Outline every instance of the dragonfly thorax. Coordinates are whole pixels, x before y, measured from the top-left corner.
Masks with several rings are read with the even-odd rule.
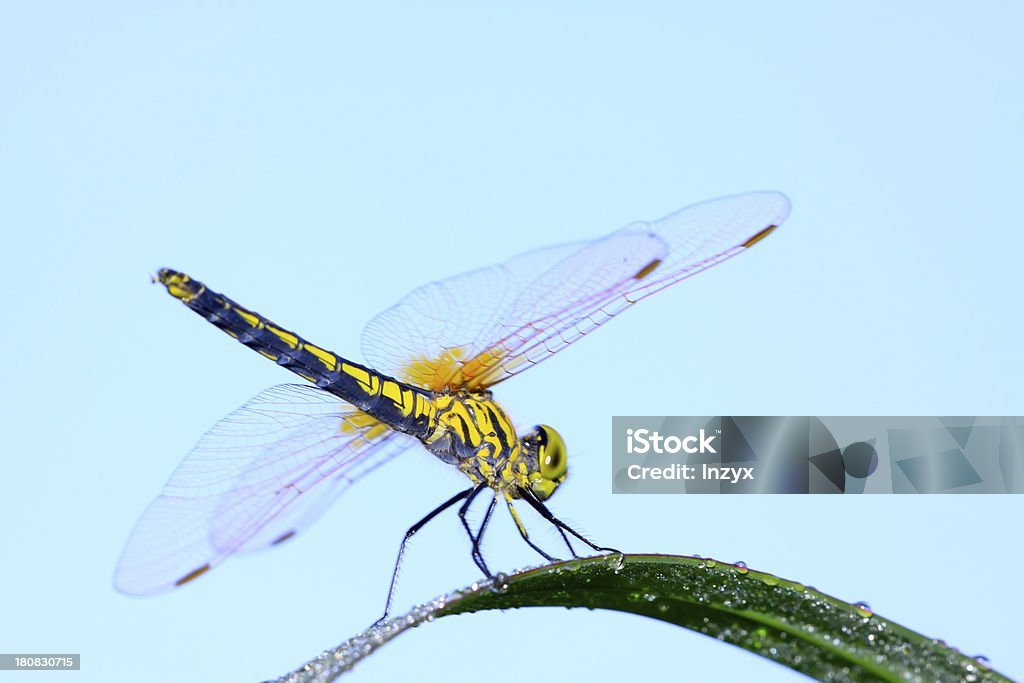
[[[514,498],[519,498],[523,489],[531,490],[541,500],[548,498],[566,477],[564,441],[551,427],[539,426],[520,439],[516,434],[514,425],[502,407],[491,398],[490,392],[458,392],[436,394],[433,424],[423,442],[434,455],[446,463],[455,465],[475,483],[483,483]]]

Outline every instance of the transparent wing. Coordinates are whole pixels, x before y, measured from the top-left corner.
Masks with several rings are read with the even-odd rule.
[[[641,299],[738,254],[767,235],[788,216],[790,205],[786,196],[775,192],[756,192],[708,201],[685,208],[652,223],[636,222],[605,237],[589,242],[564,245],[524,254],[500,265],[481,269],[421,287],[372,320],[363,333],[363,352],[372,368],[432,390],[488,387],[539,363],[554,355]]]
[[[279,385],[264,391],[215,425],[201,440],[173,474],[161,494],[143,513],[128,540],[115,573],[115,586],[124,593],[140,595],[165,591],[190,581],[235,553],[260,549],[283,542],[312,524],[349,485],[417,442],[411,438],[395,432],[328,393],[307,385]]]

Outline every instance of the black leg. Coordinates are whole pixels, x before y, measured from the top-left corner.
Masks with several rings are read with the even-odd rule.
[[[491,578],[492,575],[484,562],[482,557],[478,553],[478,539],[471,529],[467,520],[466,515],[475,497],[488,486],[482,483],[477,485],[468,492],[468,497],[459,510],[458,515],[463,526],[473,545],[472,555],[474,562],[487,578]],[[490,514],[489,510],[481,528],[481,534]]]
[[[570,551],[573,558],[577,558],[579,557],[575,550],[571,544],[564,530],[556,525],[556,528],[561,536],[566,545]]]
[[[474,487],[460,492],[440,505],[408,529],[400,545],[388,593],[384,614],[374,624],[375,626],[384,622],[390,612],[399,572],[407,543],[419,530],[439,514],[464,498],[475,496],[479,491],[479,487]]]
[[[485,576],[492,577],[487,568],[483,558],[480,546],[481,540],[493,513],[497,499],[496,493],[489,504],[484,516],[477,534],[473,540],[472,557],[477,564],[484,572]]]
[[[583,536],[554,516],[540,500],[539,501],[529,489],[519,488],[520,496],[543,517],[558,528],[559,530],[563,530],[580,540],[593,549],[602,552],[622,553],[620,551],[613,548],[602,547],[598,546]],[[575,551],[572,555],[576,556]]]

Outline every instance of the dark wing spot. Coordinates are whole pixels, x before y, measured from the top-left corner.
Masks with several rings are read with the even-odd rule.
[[[644,278],[652,272],[662,263],[661,259],[654,259],[646,265],[633,276],[634,279],[639,280]]]
[[[741,245],[745,248],[749,248],[770,234],[778,226],[770,225],[754,235]]]
[[[290,530],[280,536],[271,543],[271,545],[277,545],[282,543],[288,540],[294,536],[296,532],[294,530]]]
[[[205,564],[182,577],[175,582],[175,586],[181,586],[195,579],[205,573],[211,568],[209,564]]]

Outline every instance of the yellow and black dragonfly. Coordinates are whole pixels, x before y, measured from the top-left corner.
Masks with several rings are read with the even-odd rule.
[[[471,556],[484,575],[492,576],[479,548],[487,523],[499,501],[508,508],[524,541],[548,560],[554,559],[530,539],[513,504],[522,500],[557,528],[574,556],[567,533],[596,550],[605,551],[557,519],[544,504],[567,477],[566,446],[554,428],[540,424],[520,437],[505,410],[492,398],[491,387],[548,359],[643,298],[747,250],[772,232],[789,214],[789,199],[777,192],[755,192],[698,203],[653,222],[636,222],[599,239],[532,251],[500,264],[422,286],[369,322],[362,337],[366,366],[324,350],[178,271],[161,269],[156,277],[172,296],[242,343],[311,383],[270,387],[215,425],[178,467],[159,496],[141,516],[129,538],[116,570],[115,586],[126,594],[152,594],[187,584],[236,553],[278,545],[310,526],[348,486],[416,444],[466,474],[471,484],[436,508],[409,529],[400,546],[385,615],[407,541],[438,513],[461,502],[458,515],[471,541]],[[471,529],[465,515],[474,499],[488,489],[493,495],[478,530]]]

